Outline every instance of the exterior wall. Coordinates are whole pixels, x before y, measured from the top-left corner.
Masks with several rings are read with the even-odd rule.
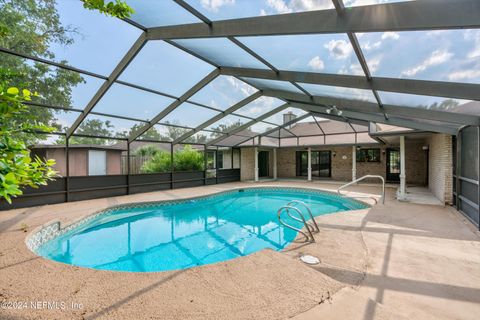
[[[67,175],[66,168],[66,153],[65,149],[47,149],[46,152],[46,158],[49,159],[53,159],[57,162],[56,163],[53,168],[54,170],[58,172],[59,175],[63,177]]]
[[[88,149],[77,149],[71,148],[69,151],[69,164],[70,176],[88,176]],[[46,159],[55,159],[56,163],[54,170],[58,171],[60,176],[67,176],[66,167],[66,153],[65,149],[60,148],[56,149],[46,149]],[[113,150],[107,150],[107,175],[115,175],[122,174],[121,169],[121,151]]]
[[[242,148],[241,151],[241,159],[240,163],[241,168],[240,173],[241,171],[241,178],[240,176],[241,181],[248,180],[254,180],[254,149],[255,148],[252,147],[248,148]]]
[[[295,177],[296,173],[296,166],[295,168],[296,157],[295,153],[296,149],[290,148],[278,148],[277,151],[277,178],[290,178]]]
[[[427,152],[422,147],[428,144],[426,141],[410,140],[409,141],[407,136],[405,144],[406,155],[406,169],[406,180],[407,184],[414,185],[418,185],[427,186],[428,184],[427,177],[429,169],[427,166]]]
[[[426,154],[421,148],[426,144],[422,141],[406,140],[406,161],[407,183],[413,185],[426,185]],[[331,179],[341,181],[351,181],[352,177],[352,147],[331,147],[312,147],[312,151],[323,150],[330,150],[332,154],[331,161]],[[296,151],[306,151],[305,147],[301,148],[282,148],[277,150],[278,174],[278,178],[292,178],[296,177]],[[371,148],[381,148],[380,162],[357,162],[356,167],[356,176],[360,177],[368,174],[379,175],[386,178],[386,150],[389,146],[375,146]]]
[[[429,183],[429,188],[434,195],[440,200],[446,204],[451,204],[453,201],[453,181],[452,164],[453,166],[452,157],[452,137],[444,134],[434,134],[429,139]]]
[[[255,152],[253,147],[246,148],[241,148],[241,181],[250,180],[254,180],[255,176],[254,172],[255,164]],[[269,178],[273,177],[273,153],[272,149],[268,149],[259,147],[258,151],[269,151]],[[277,160],[278,158],[278,152],[277,154]]]
[[[87,167],[88,163],[88,157],[87,150],[85,149],[69,149],[69,170],[70,176],[86,176],[88,173]]]
[[[116,175],[121,174],[121,151],[115,151],[109,150],[111,151],[107,151],[107,175]]]

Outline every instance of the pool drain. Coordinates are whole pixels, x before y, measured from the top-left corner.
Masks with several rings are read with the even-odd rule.
[[[315,265],[320,263],[320,259],[316,257],[309,255],[304,255],[300,257],[300,260],[305,263],[311,265]]]

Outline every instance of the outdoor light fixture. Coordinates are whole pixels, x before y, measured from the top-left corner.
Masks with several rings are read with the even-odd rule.
[[[331,114],[332,113],[337,115],[340,116],[342,115],[343,111],[339,110],[336,106],[334,106],[327,108],[326,111],[327,114]]]

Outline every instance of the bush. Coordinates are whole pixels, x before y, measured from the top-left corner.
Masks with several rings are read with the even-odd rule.
[[[170,153],[161,150],[153,146],[147,146],[141,148],[136,151],[136,155],[145,156],[151,155],[151,158],[145,162],[141,169],[143,173],[171,172],[171,158]],[[193,149],[190,145],[186,145],[184,149],[175,152],[173,158],[175,171],[199,171],[204,170],[204,158],[203,154],[197,150]]]
[[[199,171],[204,170],[204,158],[202,153],[197,150],[193,149],[190,145],[186,145],[183,150],[176,151],[174,154],[174,165],[175,171]]]
[[[171,158],[170,153],[163,151],[162,151],[158,149],[158,150],[149,160],[144,163],[141,169],[142,173],[149,173],[170,172],[171,170]]]

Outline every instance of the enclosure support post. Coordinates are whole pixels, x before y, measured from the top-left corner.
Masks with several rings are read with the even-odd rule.
[[[352,181],[356,180],[356,146],[353,146],[352,149]]]
[[[277,177],[277,150],[275,147],[273,150],[273,177],[276,181]]]
[[[70,187],[69,182],[70,175],[69,154],[69,137],[66,137],[66,178],[65,182],[66,196],[66,202],[69,202],[70,195],[69,194]]]
[[[171,189],[174,189],[174,156],[174,146],[172,142],[170,150],[171,154],[170,156],[171,162],[171,169],[170,167],[171,175]]]
[[[208,184],[207,183],[207,169],[208,171],[207,162],[207,147],[208,146],[204,145],[204,185]]]
[[[130,192],[130,143],[127,139],[127,159],[126,163],[127,169],[127,193],[129,196]]]
[[[218,147],[217,145],[214,155],[215,155],[214,158],[215,177],[215,183],[218,184]]]
[[[401,136],[400,139],[400,188],[399,192],[398,197],[399,200],[405,199],[406,193],[406,182],[405,161],[405,136]]]
[[[307,160],[308,166],[307,168],[308,172],[308,181],[312,181],[312,169],[311,164],[312,166],[311,157],[311,149],[309,146],[308,151],[308,162]]]
[[[257,182],[259,181],[259,176],[258,159],[258,147],[255,147],[254,150],[254,181]]]

